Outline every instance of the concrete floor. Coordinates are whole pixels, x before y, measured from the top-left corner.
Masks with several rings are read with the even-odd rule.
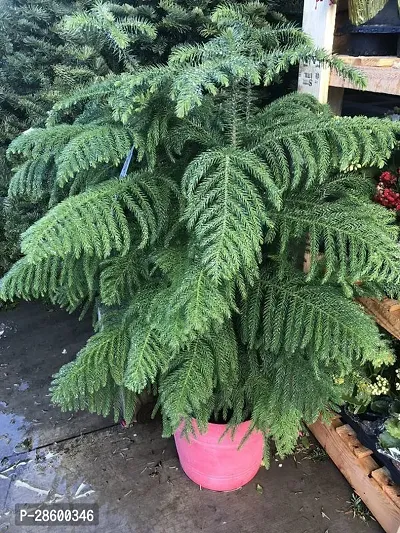
[[[383,532],[376,522],[365,523],[358,518],[354,518],[348,502],[352,492],[348,484],[330,461],[314,461],[300,453],[281,462],[273,460],[269,472],[262,468],[255,479],[241,490],[230,493],[216,493],[200,489],[186,477],[180,468],[173,441],[161,439],[160,423],[140,424],[124,429],[109,420],[84,413],[63,413],[49,404],[48,388],[52,374],[65,362],[71,359],[90,334],[90,321],[78,322],[76,318],[38,303],[23,303],[14,309],[0,313],[0,532],[30,533],[38,532],[83,533],[95,530],[100,533],[191,533],[203,532],[256,533],[372,533]],[[38,503],[44,501],[97,502],[100,507],[100,524],[94,527],[24,527],[14,525],[14,504],[27,502]]]

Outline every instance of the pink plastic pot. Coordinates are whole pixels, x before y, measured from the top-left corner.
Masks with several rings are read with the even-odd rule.
[[[196,421],[194,419],[192,423],[195,431],[195,437],[191,434],[188,439],[181,435],[182,427],[178,428],[174,435],[181,466],[188,477],[202,487],[217,491],[229,491],[238,489],[250,481],[256,474],[260,467],[263,453],[263,435],[259,432],[253,432],[239,450],[238,448],[250,425],[249,421],[241,423],[237,428],[233,440],[231,430],[219,441],[227,426],[223,424],[217,424],[209,423],[207,433],[200,434]]]

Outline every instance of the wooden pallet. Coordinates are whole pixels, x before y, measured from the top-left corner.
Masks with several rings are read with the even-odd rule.
[[[308,427],[355,491],[359,495],[386,533],[400,533],[400,487],[393,482],[387,469],[379,466],[372,456],[372,451],[361,444],[357,438],[354,430],[348,425],[343,423],[339,417],[335,416],[329,425],[319,421]]]
[[[400,59],[396,57],[386,56],[371,57],[363,56],[358,56],[338,55],[346,63],[354,66],[365,75],[367,82],[366,91],[381,93],[396,95],[400,95]],[[342,78],[335,72],[331,72],[330,75],[329,85],[338,88],[346,88],[357,89],[349,81]]]

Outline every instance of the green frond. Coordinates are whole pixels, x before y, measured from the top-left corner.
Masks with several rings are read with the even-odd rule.
[[[87,302],[93,302],[97,293],[97,284],[95,280],[99,269],[99,261],[94,257],[85,257],[79,260],[70,257],[62,258],[51,256],[36,263],[32,263],[25,257],[16,262],[13,266],[0,281],[0,299],[7,301],[13,301],[20,298],[27,300],[43,298],[49,298],[51,302],[65,308],[71,313]]]
[[[278,355],[265,354],[264,371],[253,372],[246,383],[246,399],[251,407],[251,418],[256,427],[262,431],[269,430],[268,436],[273,438],[276,444],[279,455],[283,457],[292,451],[298,439],[298,435],[304,421],[312,423],[323,413],[330,411],[336,402],[340,403],[341,388],[333,384],[334,368],[325,365],[316,373],[311,353],[301,351],[288,354],[283,352]]]
[[[99,102],[107,98],[115,87],[117,76],[111,74],[102,80],[98,80],[94,83],[75,89],[70,95],[62,97],[61,99],[56,102],[49,114],[47,124],[54,127],[62,113],[80,105],[87,103],[88,101],[95,102]]]
[[[68,198],[52,209],[40,220],[23,234],[21,249],[31,263],[53,255],[64,257],[72,255],[78,259],[82,254],[95,256],[106,259],[114,249],[123,256],[128,252],[131,242],[131,232],[127,213],[137,225],[141,233],[140,248],[155,240],[163,228],[169,202],[168,181],[161,178],[144,174],[133,174],[123,180],[110,180],[77,196]]]
[[[238,384],[240,378],[239,361],[239,350],[236,335],[231,320],[222,325],[222,327],[218,327],[211,330],[213,335],[219,340],[213,343],[214,356],[215,356],[217,387],[221,389],[226,398],[233,394]]]
[[[153,23],[139,16],[117,17],[113,14],[112,4],[100,0],[96,0],[90,12],[83,11],[75,13],[64,18],[62,28],[65,33],[73,35],[78,35],[84,32],[91,32],[96,34],[106,42],[109,42],[111,46],[117,50],[124,50],[132,43],[132,36],[138,33],[144,35],[149,38],[155,39],[157,32]]]
[[[216,148],[225,143],[225,137],[216,126],[217,121],[213,108],[207,117],[203,110],[200,117],[193,116],[189,119],[180,122],[178,126],[170,128],[170,133],[164,141],[169,154],[176,154],[181,155],[184,148],[194,143],[207,149],[211,149]]]
[[[216,6],[211,16],[211,20],[218,28],[222,29],[231,27],[233,24],[242,26],[247,29],[254,29],[259,25],[263,26],[268,24],[268,16],[271,11],[270,7],[266,4],[256,1],[252,2],[236,3],[223,2]]]
[[[262,114],[255,116],[250,126],[249,141],[253,146],[252,150],[262,158],[270,168],[279,184],[284,189],[307,188],[328,180],[333,170],[347,171],[357,167],[382,167],[385,159],[389,157],[395,145],[396,137],[392,122],[376,118],[354,117],[334,117],[322,107],[313,109],[305,105],[296,111],[296,127],[294,127],[290,116],[290,107],[285,111],[274,102],[270,117],[268,106]],[[256,119],[265,127],[256,126]],[[283,99],[283,105],[287,103],[287,97]],[[309,97],[305,97],[305,103],[309,102]],[[299,94],[297,100],[302,98]]]
[[[170,370],[161,376],[159,389],[160,401],[163,407],[163,416],[166,422],[164,427],[169,428],[168,434],[176,430],[183,420],[189,420],[193,416],[201,428],[206,428],[209,420],[210,413],[216,406],[214,395],[214,389],[217,383],[223,393],[225,406],[233,404],[239,376],[238,349],[234,331],[231,324],[226,323],[213,329],[205,337],[199,337],[173,358],[170,366]],[[179,387],[174,386],[174,383],[180,383]]]
[[[127,18],[127,17],[119,20],[119,23],[124,30],[132,31],[136,34],[142,34],[151,39],[155,39],[157,36],[157,30],[155,26],[149,21],[142,17],[134,17]]]
[[[206,340],[198,338],[176,357],[169,372],[160,378],[159,393],[159,400],[162,405],[163,418],[168,419],[168,425],[172,430],[166,436],[176,430],[184,419],[196,418],[200,427],[204,427],[208,421],[208,404],[213,395],[215,359],[212,348]],[[175,386],[179,382],[179,387]]]
[[[49,204],[49,208],[51,208],[58,204],[61,200],[65,198],[68,188],[68,196],[74,196],[88,190],[94,186],[104,182],[110,179],[110,173],[113,174],[113,168],[108,165],[98,167],[92,167],[85,171],[81,171],[75,176],[73,180],[69,182],[65,188],[60,187],[55,179],[55,172],[52,179],[53,183]]]
[[[97,333],[91,337],[86,345],[79,353],[74,361],[63,366],[59,372],[54,377],[52,384],[52,401],[67,410],[90,409],[90,405],[96,395],[108,389],[110,384],[123,385],[125,367],[131,341],[123,324],[119,326],[115,325]],[[110,395],[108,399],[108,412],[110,412],[114,398]]]
[[[331,68],[344,78],[348,80],[357,87],[361,89],[366,87],[366,80],[363,73],[350,65],[345,63],[339,58],[332,56],[322,49],[315,48],[313,44],[306,41],[304,43],[296,46],[280,47],[273,51],[268,51],[263,62],[266,72],[263,81],[265,85],[270,85],[274,80],[277,75],[288,71],[292,66],[297,65],[301,62],[306,62],[317,63]]]
[[[83,125],[77,125],[61,124],[50,129],[38,128],[30,129],[15,139],[10,145],[7,152],[9,157],[16,155],[20,155],[26,158],[37,158],[42,157],[43,159],[58,155],[61,149],[76,135],[84,131]]]
[[[37,201],[46,195],[47,191],[47,185],[51,171],[51,165],[46,161],[39,159],[32,159],[21,165],[12,177],[9,184],[8,192],[8,196],[12,198],[19,197],[28,198],[33,201]]]
[[[262,306],[263,302],[262,281],[266,273],[261,271],[261,275],[246,292],[243,296],[239,307],[241,316],[240,325],[240,336],[242,343],[250,348],[248,349],[254,349],[258,348],[260,338],[260,334],[262,319]]]
[[[324,282],[335,274],[341,282],[349,281],[353,283],[365,280],[377,282],[400,283],[400,249],[398,245],[399,232],[394,223],[395,218],[393,214],[371,201],[357,202],[355,198],[319,202],[301,195],[287,197],[283,210],[274,214],[273,221],[274,225],[269,235],[269,241],[277,236],[282,254],[287,248],[292,238],[304,238],[309,234],[311,267],[308,278],[313,278],[316,274],[321,251],[323,252]]]
[[[143,276],[146,271],[146,262],[137,249],[130,249],[126,255],[113,257],[107,260],[102,263],[102,271],[100,277],[100,295],[101,301],[107,306],[120,305],[123,301],[133,297],[136,291],[139,287]]]
[[[112,415],[115,423],[119,423],[123,418],[127,424],[131,424],[134,420],[137,406],[141,404],[137,394],[122,386],[116,385],[114,381],[110,378],[104,387],[79,398],[75,399],[75,403],[63,403],[68,401],[67,396],[63,396],[56,389],[57,399],[52,400],[54,404],[58,405],[61,411],[73,411],[84,410],[105,417]],[[57,388],[57,378],[54,383]]]
[[[230,317],[232,312],[235,308],[234,293],[234,286],[230,284],[217,284],[210,279],[205,270],[198,261],[194,262],[182,253],[186,248],[179,250],[172,248],[156,256],[156,264],[170,281],[159,287],[148,310],[148,318],[155,326],[164,343],[176,349],[208,331],[212,324],[221,324]],[[164,320],[168,315],[168,321]]]
[[[311,352],[317,369],[323,364],[334,364],[341,376],[349,372],[355,360],[374,362],[381,358],[384,352],[389,353],[389,349],[381,337],[377,326],[371,317],[365,314],[360,305],[344,297],[340,288],[333,286],[322,286],[318,284],[304,284],[304,276],[292,274],[289,278],[280,278],[276,275],[262,277],[261,283],[261,297],[256,293],[252,296],[256,300],[251,304],[255,307],[260,303],[262,307],[258,336],[262,332],[263,346],[273,353],[279,354],[284,351],[288,354],[307,349]],[[254,331],[254,321],[244,326],[250,332]]]
[[[87,128],[71,139],[60,152],[56,159],[57,171],[56,177],[59,186],[61,187],[77,173],[90,168],[98,166],[103,163],[110,163],[116,166],[126,157],[132,146],[134,137],[130,134],[129,130],[120,126],[101,125],[95,126]]]
[[[187,116],[192,109],[201,105],[205,94],[209,94],[216,95],[221,89],[231,86],[233,77],[236,82],[247,81],[255,85],[259,84],[261,80],[260,72],[257,65],[252,59],[242,55],[232,53],[226,57],[219,58],[219,61],[204,61],[199,65],[194,66],[190,65],[185,68],[182,72],[177,68],[172,83],[170,95],[172,100],[176,103],[176,115],[180,118]]]
[[[157,332],[152,324],[144,325],[137,321],[130,329],[131,343],[128,355],[124,380],[124,384],[127,389],[137,393],[142,392],[145,388],[154,383],[160,372],[164,371],[168,368],[168,364],[173,355],[168,347],[161,342]]]
[[[216,281],[233,278],[242,267],[249,272],[254,272],[257,268],[262,240],[263,226],[271,224],[266,203],[276,208],[280,207],[280,195],[267,166],[253,153],[235,148],[227,148],[203,152],[189,164],[183,178],[183,185],[188,201],[185,217],[188,223],[189,230],[193,231],[202,249],[203,263],[208,274]]]

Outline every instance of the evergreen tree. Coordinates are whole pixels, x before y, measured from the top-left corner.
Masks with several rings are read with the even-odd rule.
[[[396,143],[400,127],[389,120],[337,117],[308,95],[293,93],[271,101],[262,89],[280,82],[282,74],[302,60],[317,60],[327,64],[358,85],[364,82],[357,72],[313,46],[308,37],[289,23],[281,22],[260,2],[217,5],[206,28],[209,35],[205,43],[175,46],[166,63],[143,67],[104,79],[77,91],[55,105],[45,128],[37,128],[14,140],[8,152],[20,164],[10,183],[10,196],[39,195],[50,189],[53,208],[22,235],[23,257],[0,282],[2,299],[47,297],[67,309],[100,309],[96,332],[74,361],[63,367],[53,380],[53,401],[65,409],[83,409],[119,417],[121,405],[127,421],[131,419],[137,395],[150,386],[157,390],[166,435],[170,435],[184,418],[188,427],[193,416],[203,429],[212,417],[228,419],[234,425],[250,417],[253,426],[276,440],[280,454],[289,452],[296,441],[302,418],[310,423],[352,387],[354,374],[366,360],[377,366],[393,357],[374,322],[352,298],[359,294],[381,294],[388,283],[398,293],[400,274],[400,254],[393,214],[370,201],[370,191],[364,169],[383,165]],[[310,272],[303,274],[303,259],[307,241],[310,249]],[[133,154],[130,170],[119,171],[128,153]]]

